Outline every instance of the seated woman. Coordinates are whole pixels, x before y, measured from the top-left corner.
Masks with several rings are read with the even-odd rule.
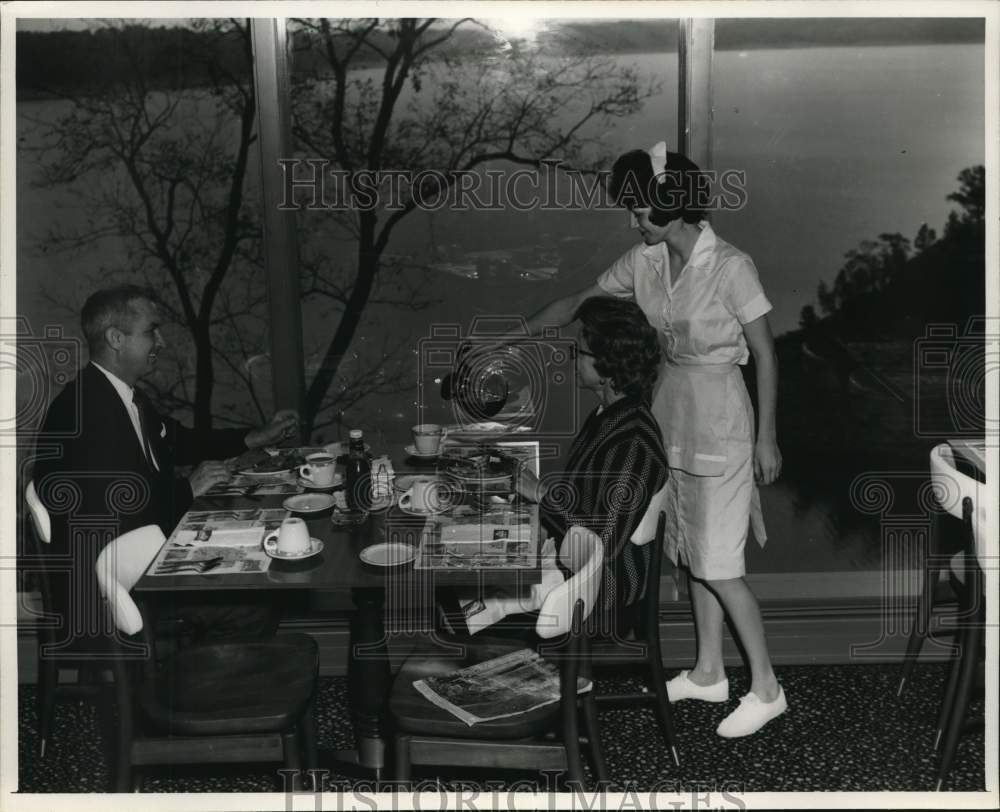
[[[596,532],[603,539],[605,568],[598,616],[602,633],[624,635],[632,627],[639,599],[644,591],[650,553],[649,545],[635,546],[629,540],[641,521],[653,496],[665,486],[668,470],[660,430],[649,408],[661,358],[657,335],[640,308],[630,300],[597,297],[584,300],[575,316],[581,326],[575,354],[578,386],[595,392],[600,402],[577,433],[559,470],[539,479],[523,471],[518,486],[522,496],[539,503],[541,520],[547,532],[559,542],[573,524]],[[503,619],[506,627],[534,628],[534,617],[521,614]],[[467,600],[459,619],[475,610],[478,601]],[[446,615],[451,625],[461,627],[452,611]]]

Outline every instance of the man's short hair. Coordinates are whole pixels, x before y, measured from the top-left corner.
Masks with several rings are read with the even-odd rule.
[[[156,305],[157,299],[152,290],[134,284],[124,284],[115,287],[99,290],[90,295],[84,304],[81,314],[81,326],[91,355],[96,354],[102,345],[104,333],[108,328],[113,326],[126,332],[131,329],[137,314],[133,306],[134,301],[145,299]]]

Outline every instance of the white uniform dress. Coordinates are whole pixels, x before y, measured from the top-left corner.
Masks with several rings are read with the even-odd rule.
[[[665,510],[667,515],[666,552],[674,562],[687,565],[695,577],[710,580],[736,578],[745,574],[744,548],[751,522],[756,540],[763,546],[766,538],[753,471],[754,414],[739,366],[746,364],[750,353],[741,327],[772,310],[750,257],[718,237],[707,222],[701,222],[697,242],[675,285],[671,285],[667,244],[638,245],[621,257],[596,281],[611,296],[634,299],[659,333],[666,360],[656,385],[652,409],[662,429],[670,472]]]

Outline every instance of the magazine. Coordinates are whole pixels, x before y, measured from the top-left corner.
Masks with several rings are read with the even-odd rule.
[[[421,535],[415,566],[419,570],[531,569],[537,565],[537,512],[529,508],[506,506],[481,513],[461,508],[428,519]]]
[[[424,678],[413,683],[415,689],[429,701],[452,714],[470,726],[487,721],[514,716],[560,701],[560,675],[557,667],[541,658],[536,652],[526,648],[443,675]],[[579,692],[590,690],[592,686],[589,681],[579,687]]]
[[[209,572],[214,574],[266,572],[271,560],[263,550],[261,543],[266,533],[278,528],[289,512],[283,508],[252,508],[235,510],[188,511],[149,567],[148,574],[156,576],[174,574],[168,568],[161,570],[163,564],[195,564],[199,562],[218,559]]]

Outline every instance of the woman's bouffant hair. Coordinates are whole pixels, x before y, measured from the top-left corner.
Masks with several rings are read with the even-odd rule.
[[[576,311],[575,318],[581,321],[582,335],[594,357],[593,362],[595,370],[601,375],[609,379],[615,391],[650,402],[661,359],[661,352],[657,334],[638,305],[631,300],[602,297],[593,297],[585,300]]]
[[[664,171],[660,176],[655,175],[650,154],[644,150],[632,150],[620,156],[613,165],[609,185],[609,192],[615,203],[628,209],[639,208],[652,208],[650,219],[655,225],[662,226],[678,218],[695,225],[705,217],[704,209],[697,206],[699,167],[680,153],[668,152]]]

